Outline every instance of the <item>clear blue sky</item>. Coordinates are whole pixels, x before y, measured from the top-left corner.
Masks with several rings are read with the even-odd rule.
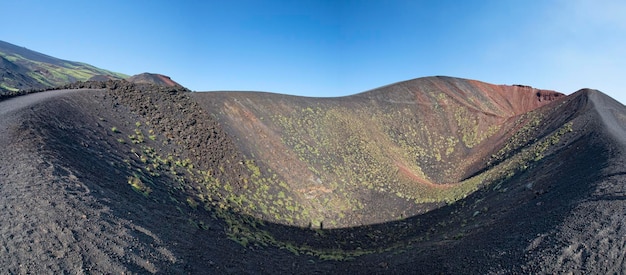
[[[561,91],[568,94],[585,87],[599,89],[624,103],[626,99],[623,80],[626,74],[626,0],[565,0],[525,1],[521,0],[343,1],[312,1],[304,0],[282,1],[160,1],[139,0],[41,1],[21,0],[0,2],[3,23],[0,29],[0,39],[15,44],[59,58],[84,62],[103,68],[131,75],[144,72],[163,73],[192,90],[252,90],[312,96],[336,96],[352,94],[400,81],[424,76],[443,75],[474,79],[497,84],[522,84]]]

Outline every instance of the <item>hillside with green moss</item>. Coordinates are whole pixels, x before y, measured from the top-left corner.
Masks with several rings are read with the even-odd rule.
[[[260,93],[230,92],[193,94],[195,99],[224,126],[248,160],[255,164],[256,178],[250,185],[267,186],[273,191],[265,198],[248,194],[242,196],[255,207],[243,207],[244,213],[275,222],[293,225],[334,228],[386,222],[416,215],[459,200],[482,187],[504,180],[535,162],[546,149],[550,139],[557,140],[569,130],[549,127],[535,146],[522,153],[518,150],[526,145],[530,134],[536,137],[539,127],[545,124],[544,115],[534,109],[564,98],[560,93],[520,86],[493,85],[475,81],[455,78],[433,77],[403,82],[349,97],[317,99]],[[294,209],[293,216],[275,209],[285,208],[285,202],[288,209]],[[260,208],[256,207],[271,201],[280,203]]]
[[[15,92],[20,90],[41,89],[58,86],[78,81],[85,81],[97,75],[110,76],[119,79],[123,79],[127,77],[126,75],[98,68],[91,65],[79,62],[69,61],[56,58],[5,42],[0,41],[0,92]]]

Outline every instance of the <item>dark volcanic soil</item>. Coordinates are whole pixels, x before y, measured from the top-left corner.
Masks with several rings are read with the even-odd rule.
[[[252,159],[251,152],[262,153],[246,135],[236,135],[237,131],[256,131],[259,139],[271,142],[267,148],[286,142],[276,133],[249,121],[270,119],[237,109],[225,109],[242,115],[243,125],[230,124],[197,95],[177,89],[116,82],[83,84],[104,89],[64,90],[25,95],[0,102],[0,271],[11,274],[74,273],[195,273],[389,273],[393,274],[472,273],[624,273],[625,181],[626,107],[594,90],[583,90],[545,105],[530,101],[504,108],[511,102],[501,90],[472,95],[477,99],[491,94],[491,101],[465,101],[464,94],[472,89],[443,88],[438,80],[423,90],[445,91],[446,95],[433,94],[434,106],[469,106],[486,114],[505,127],[482,141],[492,143],[491,151],[482,143],[466,150],[455,147],[453,154],[484,153],[483,166],[463,165],[477,174],[505,172],[455,203],[438,203],[425,213],[407,217],[394,217],[380,223],[336,228],[289,225],[289,214],[306,210],[287,198],[299,196],[278,176],[265,180],[268,166],[259,155]],[[374,104],[387,111],[392,105],[375,101],[384,94],[367,92],[356,99],[342,98],[341,104]],[[398,94],[394,89],[405,91],[412,83],[387,88],[386,102],[403,100],[412,93]],[[383,208],[398,200],[379,192],[367,198],[378,206],[367,209]],[[234,95],[230,100],[262,110],[259,101]],[[494,86],[451,79],[454,87],[481,87],[492,90]],[[554,93],[539,92],[536,100],[550,100]],[[363,139],[384,141],[382,133]],[[319,206],[333,210],[333,199]],[[273,216],[265,221],[248,213]],[[332,186],[317,182],[322,193]],[[289,168],[298,172],[297,156]],[[282,108],[298,109],[285,103]],[[481,163],[480,157],[470,163]]]
[[[113,96],[102,90],[63,90],[29,95],[1,102],[2,115],[0,119],[2,158],[0,164],[0,205],[2,209],[0,265],[3,272],[18,274],[37,273],[190,273],[239,273],[246,270],[286,272],[305,259],[274,267],[270,255],[286,260],[294,256],[286,251],[275,248],[255,253],[228,239],[224,231],[224,222],[213,218],[206,211],[195,211],[185,204],[176,203],[186,199],[184,192],[171,185],[174,180],[165,176],[153,179],[149,199],[128,185],[128,177],[133,174],[134,160],[127,157],[128,143],[120,143],[115,138],[127,138],[121,133],[131,133],[135,122],[142,119],[106,97]],[[175,149],[168,145],[161,145],[161,150]]]

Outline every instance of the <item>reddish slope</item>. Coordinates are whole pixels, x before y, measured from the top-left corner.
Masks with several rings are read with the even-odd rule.
[[[453,201],[498,177],[493,172],[483,180],[468,181],[469,176],[484,172],[516,152],[524,144],[506,143],[517,131],[539,121],[538,116],[518,117],[519,115],[563,98],[558,92],[515,86],[493,85],[477,81],[446,77],[428,77],[402,82],[352,96],[336,98],[309,98],[263,93],[231,92],[196,93],[192,94],[206,111],[219,120],[248,158],[253,159],[269,177],[277,177],[289,186],[285,192],[310,212],[311,217],[304,218],[295,224],[307,225],[309,218],[315,221],[334,221],[328,227],[338,227],[387,221],[402,216],[410,216],[432,208],[431,204]],[[505,145],[509,148],[501,152],[500,148]],[[379,211],[381,205],[388,206]],[[493,155],[500,158],[489,159]]]
[[[383,102],[415,104],[429,105],[436,101],[446,103],[443,99],[447,98],[485,114],[491,114],[502,117],[510,117],[522,114],[542,106],[552,101],[562,98],[563,94],[555,91],[539,89],[520,85],[496,85],[474,80],[440,76],[421,78],[400,82],[365,92],[355,96],[360,96]],[[445,93],[446,97],[440,96]]]
[[[161,74],[147,73],[143,73],[141,74],[135,75],[128,78],[126,80],[133,83],[144,84],[153,84],[161,86],[176,87],[181,87],[183,86],[174,81],[170,77]]]

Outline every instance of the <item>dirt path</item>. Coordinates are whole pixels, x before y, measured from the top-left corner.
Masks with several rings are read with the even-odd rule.
[[[74,92],[83,91],[85,90],[56,90],[52,91],[30,94],[13,98],[0,102],[0,123],[4,122],[4,116],[9,113],[23,108],[28,106],[42,101],[48,99],[58,96]]]
[[[17,97],[2,101],[0,101],[0,145],[4,148],[9,145],[6,142],[10,128],[15,126],[15,118],[14,114],[15,112],[42,101],[58,96],[79,91],[81,90],[57,90],[55,91],[51,91],[31,94]]]

